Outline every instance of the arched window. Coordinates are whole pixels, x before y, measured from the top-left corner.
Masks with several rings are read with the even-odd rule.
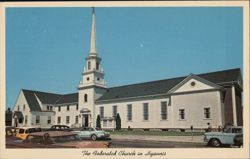
[[[96,70],[99,70],[99,62],[97,60],[96,65]]]
[[[92,69],[91,68],[91,63],[92,62],[88,61],[88,70]]]
[[[87,98],[88,98],[86,93],[84,96],[84,102],[87,102]]]

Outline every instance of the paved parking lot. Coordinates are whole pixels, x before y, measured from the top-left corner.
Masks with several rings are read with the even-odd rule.
[[[111,138],[112,138],[111,143],[111,148],[205,148],[207,147],[203,141],[203,136],[153,136],[149,135],[151,136],[142,135],[144,136],[136,135],[112,135]]]
[[[113,139],[132,140],[136,140],[153,141],[163,141],[180,142],[184,142],[199,143],[203,143],[203,140],[204,136],[200,135],[202,136],[159,136],[145,135],[139,136],[141,135],[118,135],[112,134],[111,137]]]
[[[207,146],[203,143],[187,142],[183,142],[165,141],[159,141],[141,140],[128,140],[116,139],[112,139],[110,148],[207,148]]]

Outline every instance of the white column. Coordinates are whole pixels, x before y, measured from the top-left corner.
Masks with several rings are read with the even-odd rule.
[[[220,126],[224,125],[222,124],[222,120],[224,117],[223,113],[222,112],[222,107],[221,94],[219,90],[217,93],[217,98],[218,112],[218,125],[216,126]]]
[[[237,125],[237,121],[236,106],[236,99],[235,88],[233,85],[231,89],[232,89],[231,93],[232,91],[232,100],[233,114],[233,123],[236,127]]]

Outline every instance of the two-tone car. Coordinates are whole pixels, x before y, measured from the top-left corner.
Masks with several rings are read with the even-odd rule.
[[[82,139],[90,139],[94,140],[101,139],[110,139],[110,133],[103,130],[99,128],[87,127],[83,127],[78,130],[74,130],[73,132],[78,134],[78,136]]]
[[[243,134],[242,127],[243,126],[229,126],[221,132],[208,132],[204,134],[204,142],[208,144],[207,145],[215,147],[218,147],[224,145],[235,145],[234,139],[236,135],[238,135]]]
[[[26,138],[30,133],[37,132],[41,132],[42,130],[42,128],[38,127],[16,127],[14,130],[14,136],[22,139],[22,140],[26,139]]]

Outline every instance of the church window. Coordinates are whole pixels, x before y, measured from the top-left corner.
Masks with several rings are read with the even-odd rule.
[[[69,124],[70,122],[70,116],[66,116],[66,124]]]
[[[132,104],[128,104],[127,107],[127,121],[132,121]]]
[[[148,111],[148,103],[143,103],[143,120],[148,120],[149,116]]]
[[[99,70],[99,62],[96,62],[96,69]]]
[[[67,106],[67,111],[71,110],[70,109],[70,106],[68,104]]]
[[[61,117],[59,115],[57,118],[57,124],[61,124]]]
[[[184,120],[185,118],[185,109],[179,109],[179,118],[180,120]]]
[[[20,106],[18,104],[17,109],[18,112],[20,110]]]
[[[75,123],[78,124],[78,116],[79,115],[75,116]]]
[[[49,111],[50,110],[50,106],[48,104],[47,106],[47,110]]]
[[[91,68],[91,63],[92,62],[88,61],[88,70],[92,69]]]
[[[115,104],[113,107],[113,117],[116,117],[117,113],[117,106]]]
[[[91,80],[89,79],[91,78],[87,77],[87,81]]]
[[[191,82],[191,86],[195,86],[196,83],[193,81]]]
[[[167,118],[167,102],[165,101],[163,102],[161,102],[161,120],[166,120]]]
[[[97,81],[100,81],[100,78],[97,78]]]
[[[204,118],[206,119],[210,119],[210,108],[204,108]]]
[[[23,111],[25,111],[25,103],[23,106]]]
[[[78,104],[76,104],[76,110],[80,109],[79,108]]]
[[[84,96],[84,102],[87,102],[88,98],[87,100],[88,97],[86,93]]]
[[[19,118],[18,121],[19,123],[23,123],[23,118]]]
[[[100,107],[100,117],[103,118],[104,116],[104,107]]]
[[[29,123],[28,122],[28,117],[29,116],[25,115],[25,124]]]
[[[107,127],[108,124],[106,123],[109,121],[105,120],[103,122],[103,127]]]
[[[48,116],[47,123],[47,124],[51,124],[51,116]]]
[[[40,122],[40,116],[36,116],[36,124],[39,124]]]
[[[61,106],[58,106],[58,110],[60,113],[61,109]]]

